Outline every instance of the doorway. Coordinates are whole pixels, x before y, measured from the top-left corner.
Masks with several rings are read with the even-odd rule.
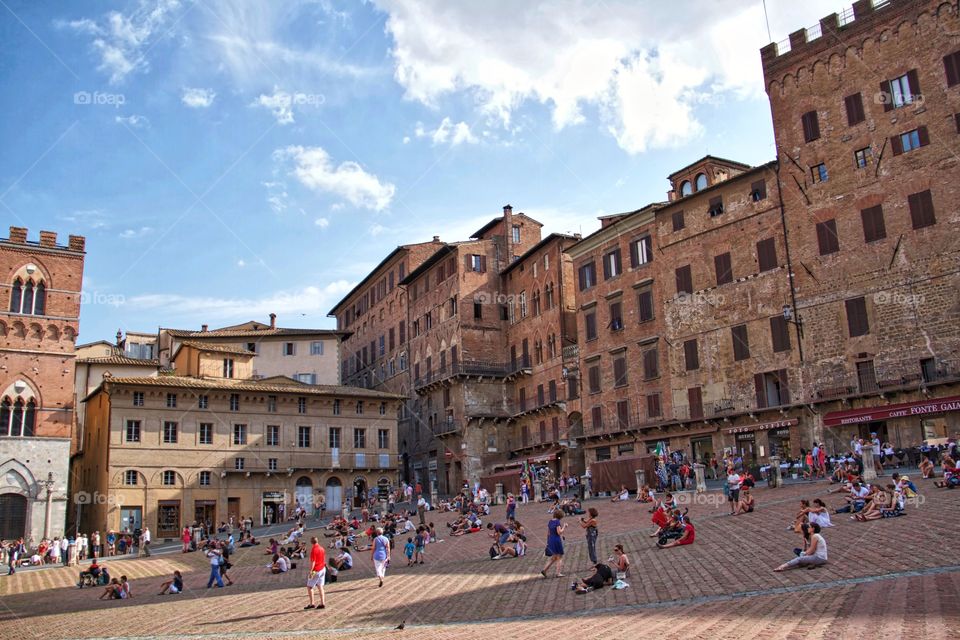
[[[339,479],[335,477],[331,477],[326,481],[325,490],[326,509],[331,512],[339,512],[341,508],[343,495],[342,489],[342,485]]]
[[[756,453],[755,432],[737,434],[736,439],[736,452],[742,459],[744,467],[756,465]]]
[[[138,506],[125,507],[120,508],[120,530],[125,531],[132,532],[142,528],[142,508]]]
[[[218,525],[216,518],[216,501],[210,500],[195,500],[194,521],[199,525],[206,525],[208,531],[214,528]]]
[[[26,497],[18,494],[7,493],[0,495],[0,540],[15,540],[21,537],[26,537],[26,527],[27,501]]]
[[[713,440],[712,436],[707,437],[691,438],[691,449],[694,462],[698,462],[709,466],[710,458],[714,455]]]
[[[297,505],[304,509],[310,510],[312,508],[313,498],[313,491],[312,482],[309,478],[304,476],[299,478],[296,483],[295,492],[295,500]]]
[[[361,508],[366,504],[367,494],[367,488],[366,479],[359,477],[354,480],[354,502],[353,506],[356,508]]]
[[[232,523],[240,523],[240,499],[235,497],[228,497],[227,511],[228,517]]]

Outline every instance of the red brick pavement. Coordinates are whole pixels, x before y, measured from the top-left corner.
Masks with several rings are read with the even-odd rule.
[[[262,549],[242,550],[235,556],[234,587],[206,591],[207,564],[198,553],[113,562],[110,571],[132,577],[135,597],[132,601],[96,601],[98,593],[69,587],[76,575],[70,568],[21,573],[0,581],[0,636],[7,638],[162,635],[307,634],[349,629],[351,637],[378,637],[403,620],[419,637],[462,637],[464,633],[495,633],[499,638],[530,637],[537,633],[573,631],[584,637],[647,634],[722,637],[827,637],[859,633],[865,616],[888,637],[924,632],[921,637],[937,637],[956,627],[960,588],[959,546],[951,532],[960,493],[922,487],[926,500],[902,518],[860,524],[834,515],[835,527],[825,530],[832,563],[818,570],[776,574],[770,570],[790,556],[799,536],[786,530],[800,497],[824,496],[828,504],[838,504],[837,496],[825,496],[826,483],[757,491],[758,510],[753,514],[729,518],[724,504],[691,504],[690,515],[697,527],[697,544],[683,549],[657,550],[649,536],[649,516],[644,505],[594,501],[601,513],[601,553],[606,557],[615,542],[623,542],[634,565],[628,590],[603,590],[579,597],[568,589],[573,575],[586,573],[589,563],[575,518],[568,523],[566,579],[539,578],[548,505],[524,505],[518,514],[530,531],[528,558],[490,561],[485,554],[491,540],[484,534],[474,534],[428,546],[426,565],[406,569],[398,550],[383,590],[375,587],[368,554],[358,554],[356,568],[327,589],[328,608],[321,612],[303,611],[305,567],[279,577],[267,574]],[[157,586],[175,567],[185,572],[188,594],[156,597]],[[442,531],[451,514],[432,514]]]

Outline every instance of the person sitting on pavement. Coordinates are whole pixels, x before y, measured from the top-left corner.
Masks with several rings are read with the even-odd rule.
[[[626,501],[629,500],[629,491],[625,485],[621,485],[620,491],[609,500],[612,502]]]
[[[960,485],[960,470],[953,459],[949,455],[944,455],[941,461],[941,465],[943,470],[943,481],[934,481],[934,485],[939,488],[945,488],[952,489]]]
[[[919,492],[915,484],[910,480],[909,476],[899,474],[899,473],[895,473],[891,476],[897,488],[903,492],[905,498],[909,499],[917,496]]]
[[[780,572],[801,566],[812,569],[827,563],[828,558],[826,541],[820,533],[820,525],[812,524],[803,524],[801,530],[804,540],[804,549],[794,548],[795,558],[777,567],[774,571]]]
[[[682,532],[679,537],[670,542],[666,542],[662,536],[657,545],[658,548],[662,549],[693,544],[695,539],[695,530],[692,522],[688,519],[684,518],[682,521]]]
[[[927,479],[934,478],[935,466],[931,460],[929,455],[925,454],[919,466],[922,478]]]
[[[616,574],[618,579],[625,579],[627,576],[629,571],[630,563],[629,559],[625,553],[624,548],[622,544],[616,544],[614,548],[614,555],[607,561],[614,564]]]
[[[272,559],[272,563],[269,566],[271,573],[278,574],[287,572],[290,568],[290,562],[283,554],[275,554]]]
[[[577,582],[572,585],[572,589],[579,594],[587,593],[594,590],[599,589],[608,584],[612,584],[614,580],[613,572],[610,567],[603,563],[596,563],[592,574],[586,578],[582,578]]]
[[[94,586],[98,584],[102,569],[97,563],[96,557],[86,571],[81,571],[79,574],[78,588],[82,588],[86,584],[89,586]]]
[[[114,577],[106,587],[104,591],[98,599],[120,599],[120,581]]]
[[[747,513],[752,513],[754,510],[755,502],[749,487],[745,485],[741,490],[740,500],[739,501],[736,510],[733,515],[739,515]]]
[[[175,594],[182,593],[184,588],[182,575],[179,570],[175,570],[172,579],[163,583],[162,583],[159,595],[164,595],[168,593]]]
[[[655,494],[653,489],[648,485],[644,485],[641,490],[638,494],[636,500],[637,502],[646,503],[650,503],[654,502],[655,498]]]
[[[835,513],[850,513],[851,511],[855,513],[860,511],[865,507],[867,498],[871,492],[870,488],[857,481],[852,484],[848,494],[845,498],[846,504],[840,508],[836,509]]]

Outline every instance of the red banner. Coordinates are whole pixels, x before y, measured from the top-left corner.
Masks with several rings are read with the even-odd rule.
[[[833,412],[827,414],[824,418],[824,425],[829,427],[863,423],[896,418],[921,416],[956,411],[960,411],[960,396],[890,405],[879,407]]]

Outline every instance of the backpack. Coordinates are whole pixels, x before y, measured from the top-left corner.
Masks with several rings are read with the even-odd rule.
[[[489,550],[489,554],[491,559],[499,555],[497,551],[496,545],[492,545]]]

